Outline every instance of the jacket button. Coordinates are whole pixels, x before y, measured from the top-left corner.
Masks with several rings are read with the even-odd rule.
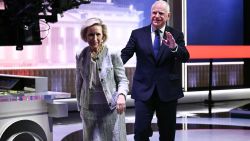
[[[101,71],[101,68],[97,69],[100,71]]]
[[[109,106],[111,106],[111,103],[109,103]]]

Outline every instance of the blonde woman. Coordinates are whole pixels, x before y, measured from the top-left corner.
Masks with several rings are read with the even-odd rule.
[[[88,46],[83,49],[76,57],[76,92],[78,107],[80,111],[80,115],[82,119],[83,127],[83,141],[126,141],[125,111],[126,105],[126,96],[128,92],[128,82],[127,78],[125,74],[125,69],[122,61],[119,54],[113,53],[107,47],[104,43],[107,39],[107,28],[105,24],[100,19],[96,18],[90,18],[84,22],[81,31],[81,36],[82,40],[88,43]]]

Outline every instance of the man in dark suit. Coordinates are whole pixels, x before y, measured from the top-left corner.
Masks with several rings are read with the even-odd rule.
[[[137,60],[135,74],[134,74],[132,90],[132,98],[135,99],[135,135],[134,137],[135,141],[149,141],[149,137],[152,136],[151,122],[155,111],[156,113],[158,126],[160,135],[159,140],[162,141],[174,141],[175,137],[176,117],[176,112],[177,100],[183,96],[181,74],[182,63],[187,61],[189,58],[189,54],[186,48],[183,33],[176,30],[166,25],[170,18],[170,8],[168,2],[161,0],[163,1],[156,1],[151,8],[151,24],[149,25],[132,31],[130,38],[125,48],[121,52],[121,56],[124,64],[136,53]],[[158,35],[160,39],[158,47],[155,44]],[[156,30],[159,33],[155,33]]]

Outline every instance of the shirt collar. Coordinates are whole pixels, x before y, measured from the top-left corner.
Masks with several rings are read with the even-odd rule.
[[[159,29],[161,34],[162,33],[165,31],[166,23],[162,28]],[[151,24],[151,32],[154,32],[156,30]]]

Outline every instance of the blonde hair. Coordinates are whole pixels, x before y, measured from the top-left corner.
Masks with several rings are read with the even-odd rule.
[[[81,39],[86,42],[87,42],[87,32],[89,27],[96,26],[94,25],[100,26],[102,27],[103,41],[104,43],[107,39],[107,27],[104,23],[103,25],[103,21],[101,19],[97,18],[91,18],[87,19],[84,23],[81,28],[80,35],[81,35]]]

